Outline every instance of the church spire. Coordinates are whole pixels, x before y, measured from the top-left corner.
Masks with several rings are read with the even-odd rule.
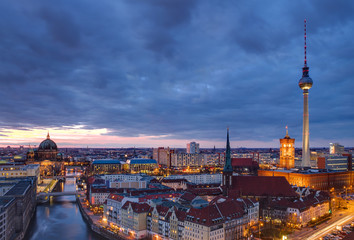
[[[231,162],[231,152],[229,138],[229,128],[227,128],[227,135],[226,152],[225,161],[224,170],[222,171],[227,172],[233,172],[233,170]]]
[[[49,130],[47,134],[47,139],[50,139]]]

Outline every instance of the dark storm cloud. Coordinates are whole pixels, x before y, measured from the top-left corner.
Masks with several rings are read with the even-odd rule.
[[[180,0],[122,1],[64,0],[53,4],[47,1],[15,1],[5,0],[0,2],[0,128],[54,127],[84,125],[89,129],[106,128],[110,129],[109,135],[127,136],[150,135],[166,135],[170,138],[205,140],[223,140],[226,126],[231,127],[233,140],[251,140],[270,141],[284,136],[284,127],[288,124],[290,133],[300,144],[302,128],[302,93],[298,87],[303,61],[303,19],[308,18],[308,60],[314,84],[310,92],[310,119],[311,141],[326,139],[340,139],[353,146],[353,75],[353,3],[346,1],[339,2],[327,1],[271,1],[200,1]]]

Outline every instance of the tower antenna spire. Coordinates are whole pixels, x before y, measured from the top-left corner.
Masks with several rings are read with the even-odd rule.
[[[286,126],[286,137],[289,137],[288,132],[288,126]]]
[[[307,55],[306,57],[307,52],[306,37],[307,37],[306,34],[306,23],[307,21],[305,17],[304,22],[304,66],[307,67]]]

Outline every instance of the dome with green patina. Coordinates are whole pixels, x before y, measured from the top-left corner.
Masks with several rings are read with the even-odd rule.
[[[57,146],[55,142],[54,141],[50,139],[49,133],[48,132],[47,138],[48,139],[46,139],[40,143],[39,148],[38,146],[38,150],[57,150]]]

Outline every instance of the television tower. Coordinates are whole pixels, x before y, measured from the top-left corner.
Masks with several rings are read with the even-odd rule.
[[[306,49],[307,49],[306,42],[306,18],[304,21],[304,62],[303,73],[302,77],[299,81],[299,86],[303,91],[304,104],[303,107],[303,132],[302,139],[303,143],[302,154],[302,164],[300,164],[304,167],[310,167],[310,160],[309,139],[309,120],[308,99],[309,89],[312,87],[313,83],[312,79],[309,76],[309,67],[307,66]]]

